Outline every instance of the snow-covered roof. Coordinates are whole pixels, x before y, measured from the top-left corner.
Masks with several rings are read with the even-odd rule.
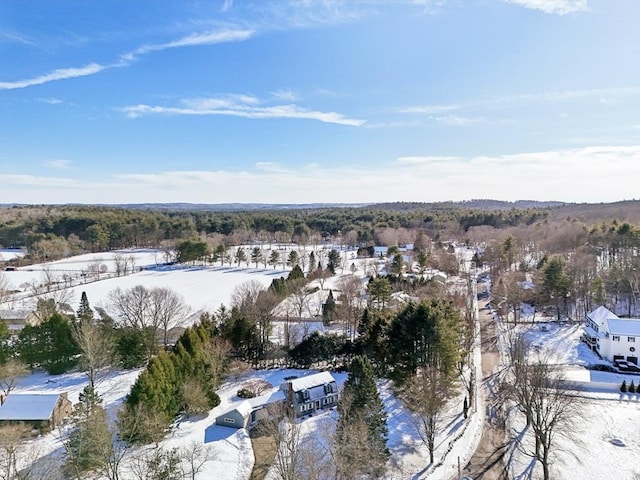
[[[615,319],[619,317],[605,307],[601,306],[586,315],[587,317],[595,323],[599,325],[600,324],[608,319]]]
[[[253,406],[251,404],[248,400],[246,400],[236,405],[235,410],[237,410],[243,417],[247,417],[253,410]]]
[[[325,371],[292,380],[290,382],[292,386],[292,390],[295,392],[313,388],[319,386],[327,384],[335,381],[334,377],[332,376],[330,372]]]
[[[597,332],[592,328],[588,326],[585,326],[584,329],[585,333],[591,337],[596,338],[594,337],[604,338],[605,336],[603,332]]]
[[[624,319],[620,318],[611,319],[611,318],[607,320],[608,326],[608,330],[611,335],[619,335],[640,336],[640,319],[632,319],[628,318]]]
[[[61,394],[25,394],[11,393],[0,408],[0,421],[22,421],[45,420],[50,419],[60,395]]]
[[[29,317],[32,312],[28,310],[16,309],[0,309],[0,318],[4,320],[24,320]]]
[[[279,390],[275,390],[253,398],[249,399],[248,401],[253,409],[260,408],[270,404],[285,400],[285,396],[283,391]]]

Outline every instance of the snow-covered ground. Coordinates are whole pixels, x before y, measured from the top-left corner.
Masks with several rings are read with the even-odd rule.
[[[536,318],[536,324],[523,324],[511,328],[516,332],[522,332],[533,347],[532,354],[542,356],[554,364],[561,366],[564,377],[581,388],[584,399],[581,417],[574,420],[575,431],[556,438],[551,467],[551,478],[573,478],[634,480],[640,477],[640,394],[624,394],[618,391],[623,380],[629,385],[633,380],[636,385],[640,382],[640,375],[625,374],[588,370],[589,365],[607,363],[580,341],[583,325],[577,324],[537,323],[551,319]],[[521,445],[510,450],[509,478],[520,480],[537,480],[542,478],[542,467],[528,455],[535,448],[531,432],[524,433],[525,422],[521,415],[511,415],[508,425],[513,435],[521,439]],[[624,446],[614,445],[611,440],[620,439]]]
[[[5,262],[20,258],[25,256],[25,251],[21,249],[2,248],[0,251],[0,262]]]
[[[579,429],[568,442],[561,439],[554,463],[553,478],[611,478],[611,471],[619,478],[632,480],[635,473],[640,474],[640,407],[640,395],[622,394],[616,391],[623,379],[639,381],[640,377],[585,370],[584,365],[603,362],[579,341],[581,333],[578,325],[532,324],[523,323],[518,329],[525,332],[537,352],[546,354],[564,368],[568,379],[585,383],[588,397]],[[228,305],[235,286],[253,279],[267,287],[273,279],[289,274],[282,269],[208,266],[159,266],[164,260],[160,251],[136,250],[121,253],[134,256],[135,266],[146,268],[130,275],[102,280],[72,287],[71,306],[76,307],[82,291],[86,291],[92,306],[108,307],[108,294],[117,287],[124,289],[141,284],[147,287],[169,287],[182,295],[193,312],[204,310],[213,311],[223,304]],[[464,423],[460,417],[461,399],[453,399],[445,419],[445,428],[437,438],[436,460],[441,466],[428,468],[428,451],[419,438],[410,414],[392,393],[389,383],[383,382],[378,385],[388,414],[389,446],[392,453],[387,479],[426,478],[432,480],[447,479],[455,474],[458,456],[464,465],[477,444],[485,410],[481,407]],[[237,390],[249,379],[264,379],[276,388],[286,375],[303,375],[305,371],[265,370],[230,379],[218,390],[222,403],[207,415],[179,422],[161,445],[167,448],[185,448],[193,442],[211,447],[216,454],[215,460],[208,462],[198,478],[247,479],[254,463],[250,439],[245,431],[216,426],[214,418],[241,401],[236,396]],[[308,316],[317,316],[330,288],[339,296],[341,276],[350,275],[353,262],[355,276],[364,282],[372,261],[355,259],[352,252],[346,252],[344,266],[335,277],[327,279],[323,285],[317,280],[309,286],[320,289],[308,298]],[[87,380],[80,372],[54,377],[35,373],[22,381],[17,391],[67,391],[74,403]],[[102,380],[97,388],[112,419],[139,373],[138,369],[131,372],[113,372]],[[113,258],[103,252],[47,264],[50,271],[81,272],[100,262],[108,265],[108,271],[113,271]],[[536,479],[541,477],[540,467],[519,450],[514,450],[511,465],[512,478]],[[39,455],[61,455],[63,430],[58,429],[31,443],[38,447]],[[34,266],[4,274],[14,287],[43,279],[43,266]],[[308,435],[319,435],[334,418],[327,414],[304,420],[304,429]],[[627,446],[621,447],[608,442],[615,437]],[[510,426],[518,431],[522,426],[516,421]],[[323,329],[320,321],[309,328]],[[525,435],[524,446],[531,440]]]

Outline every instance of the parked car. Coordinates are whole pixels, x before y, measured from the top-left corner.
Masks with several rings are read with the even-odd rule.
[[[595,364],[590,366],[591,371],[592,370],[601,371],[612,372],[616,372],[616,370],[613,366],[606,364]]]
[[[618,370],[628,372],[640,372],[640,368],[636,365],[626,360],[616,360],[615,359],[614,364],[618,369]]]

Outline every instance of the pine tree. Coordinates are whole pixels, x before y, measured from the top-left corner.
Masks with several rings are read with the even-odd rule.
[[[342,475],[347,477],[364,475],[378,478],[381,474],[389,454],[386,444],[388,432],[386,422],[386,415],[383,404],[378,393],[371,364],[366,357],[358,356],[353,359],[338,407],[340,417],[337,428],[337,454],[339,458],[338,468],[343,470]],[[360,441],[355,441],[355,435],[361,436]]]
[[[627,387],[626,380],[623,380],[622,384],[620,388],[620,391],[624,393],[628,392],[627,391]]]
[[[636,392],[636,388],[633,379],[630,384],[628,389],[629,393],[634,393]]]
[[[84,290],[81,295],[80,305],[76,313],[77,320],[80,321],[86,320],[87,321],[92,321],[94,317],[93,311],[90,306],[87,295]]]
[[[88,385],[79,396],[80,401],[74,409],[74,416],[75,424],[65,442],[66,456],[64,468],[68,476],[72,475],[79,479],[86,478],[84,472],[97,469],[103,467],[113,453],[113,438],[108,426],[106,412],[102,406],[102,400]]]
[[[330,289],[326,300],[322,307],[322,313],[323,321],[325,325],[329,325],[333,322],[336,311],[336,303],[333,294],[332,290]]]
[[[315,268],[316,269],[317,268],[315,255],[313,251],[312,250],[309,256],[309,274],[312,274]]]

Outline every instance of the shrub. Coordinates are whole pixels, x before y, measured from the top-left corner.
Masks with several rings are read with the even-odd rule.
[[[238,389],[237,396],[240,398],[253,398],[256,396],[255,393],[248,389],[244,388],[243,388],[239,390]]]
[[[620,391],[624,393],[628,392],[627,391],[626,379],[625,381],[624,379],[620,388]]]
[[[630,384],[628,389],[629,393],[634,393],[636,392],[636,388],[634,384],[633,379]]]

